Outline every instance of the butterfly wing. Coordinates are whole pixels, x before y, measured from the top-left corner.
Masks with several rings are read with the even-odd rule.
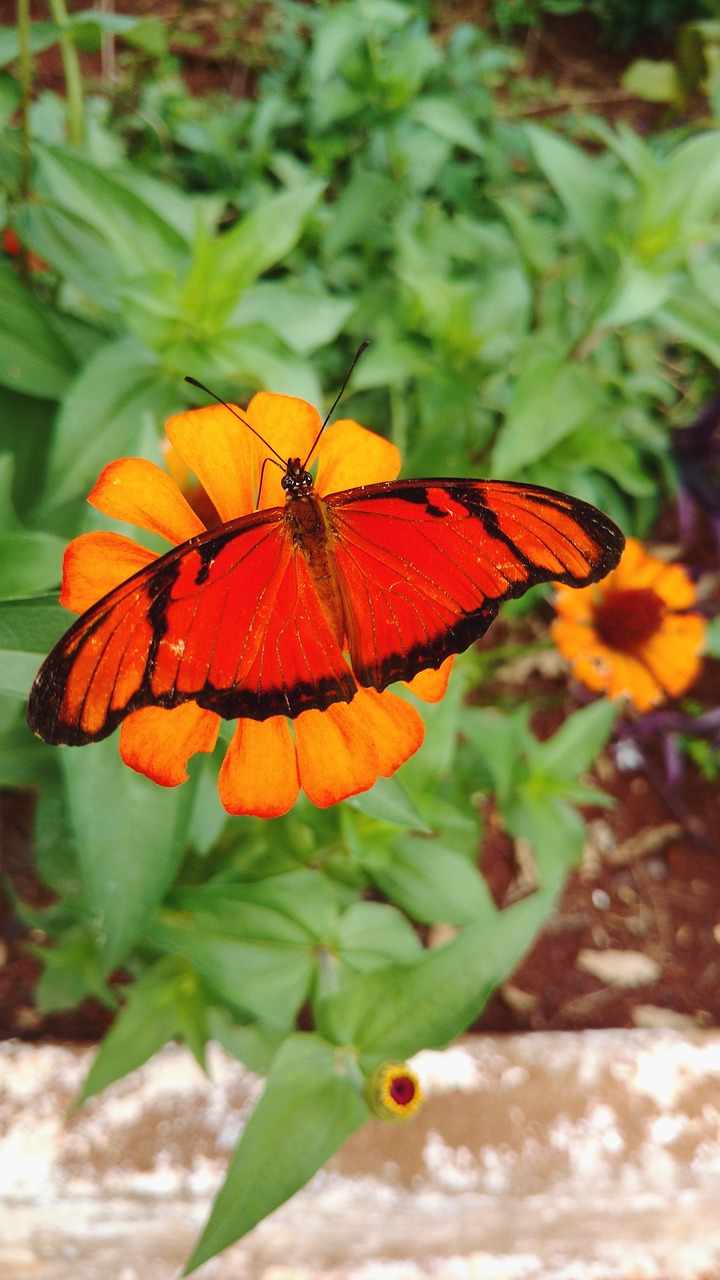
[[[190,699],[226,718],[242,716],[262,720],[277,714],[296,715],[309,707],[320,708],[352,698],[357,688],[318,599],[305,560],[293,544],[283,508],[272,508],[201,534],[164,555],[120,585],[79,618],[48,656],[34,683],[28,705],[28,722],[36,734],[50,743],[80,745],[106,737],[131,710],[150,705],[172,708]]]
[[[336,536],[335,555],[344,604],[350,660],[358,683],[381,690],[396,679],[408,680],[420,670],[437,667],[449,655],[463,650],[487,631],[502,602],[541,582],[558,581],[578,588],[600,579],[618,563],[625,542],[622,533],[610,519],[591,505],[553,490],[514,483],[438,479],[412,480],[366,486],[332,495],[326,499]]]

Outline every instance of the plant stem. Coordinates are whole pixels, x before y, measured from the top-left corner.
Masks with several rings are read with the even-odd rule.
[[[59,41],[65,79],[67,106],[68,141],[74,146],[82,145],[84,134],[83,95],[82,80],[77,50],[71,36],[67,33],[61,35]],[[64,0],[49,0],[49,7],[53,20],[62,28],[68,28],[68,14]]]
[[[19,76],[21,91],[21,103],[20,107],[22,148],[20,183],[20,196],[24,202],[29,198],[32,157],[29,116],[32,82],[32,63],[30,47],[30,19],[29,0],[18,0],[17,11],[17,24],[19,44]]]

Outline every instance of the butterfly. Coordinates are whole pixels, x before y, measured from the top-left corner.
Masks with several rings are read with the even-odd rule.
[[[291,457],[284,466],[285,505],[257,511],[200,533],[155,560],[106,595],[73,624],[45,660],[31,690],[27,715],[31,729],[52,744],[81,745],[106,738],[131,711],[144,707],[174,708],[189,700],[226,718],[246,717],[260,721],[351,701],[360,685],[381,691],[466,649],[484,634],[503,602],[549,580],[580,588],[603,578],[618,562],[625,542],[621,531],[606,515],[585,501],[539,486],[500,481],[436,478],[380,482],[320,496],[304,461]]]

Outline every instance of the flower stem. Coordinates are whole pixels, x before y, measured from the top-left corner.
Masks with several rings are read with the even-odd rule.
[[[20,114],[21,118],[21,155],[20,196],[24,202],[29,198],[32,157],[29,117],[32,82],[32,61],[30,47],[30,17],[29,0],[18,0],[17,11],[17,23],[19,46],[19,77],[21,92]]]
[[[73,40],[67,32],[60,35],[59,42],[65,79],[67,106],[68,141],[74,146],[81,146],[84,137],[83,92],[81,74],[77,50]],[[54,21],[62,28],[67,28],[69,24],[65,0],[49,0],[49,7]]]

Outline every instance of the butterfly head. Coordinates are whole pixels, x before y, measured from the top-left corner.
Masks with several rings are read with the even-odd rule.
[[[299,497],[312,492],[314,488],[313,476],[306,469],[300,458],[288,459],[285,475],[281,480],[282,487],[289,498]]]

